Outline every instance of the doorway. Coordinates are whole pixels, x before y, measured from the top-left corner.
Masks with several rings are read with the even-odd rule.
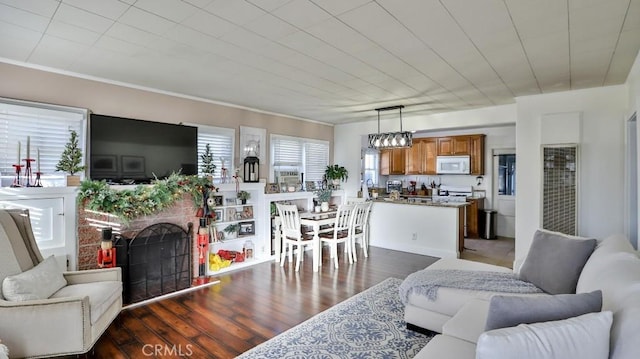
[[[516,194],[515,190],[516,166],[516,158],[515,149],[511,148],[507,149],[493,149],[493,160],[492,208],[497,212],[497,221],[496,234],[501,237],[506,237],[515,238],[515,204]]]

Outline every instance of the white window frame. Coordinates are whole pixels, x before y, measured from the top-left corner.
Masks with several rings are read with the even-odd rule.
[[[82,153],[82,165],[86,164],[87,142],[87,119],[90,112],[86,109],[11,99],[0,98],[0,177],[2,186],[10,186],[15,176],[14,165],[18,156],[18,142],[20,142],[21,151],[20,156],[24,160],[27,156],[27,137],[30,141],[30,158],[37,160],[38,148],[40,151],[41,165],[37,161],[31,162],[32,176],[32,182],[35,182],[36,171],[40,168],[42,185],[47,187],[60,186],[66,186],[65,173],[54,171],[70,135],[68,130],[75,130],[78,135],[78,140]],[[57,137],[48,140],[53,133],[58,133]],[[78,175],[84,177],[84,171]],[[20,165],[24,165],[25,161],[21,161]],[[53,126],[47,126],[55,121]]]
[[[275,172],[278,167],[285,170],[297,169],[299,173],[305,173],[305,181],[310,180],[306,174],[307,172],[307,157],[306,152],[308,144],[318,144],[326,146],[326,164],[322,169],[322,174],[329,164],[330,150],[330,142],[325,140],[306,138],[275,134],[270,134],[270,159],[269,182],[275,182]],[[275,144],[279,139],[299,142],[302,150],[300,163],[295,165],[287,166],[276,166],[275,161]],[[317,178],[313,180],[321,180]]]
[[[366,184],[368,188],[375,187],[380,187],[378,183],[380,179],[379,172],[379,151],[374,149],[363,148],[362,153],[362,181]],[[367,156],[372,156],[372,167],[367,167]],[[371,183],[367,183],[367,173],[371,173]]]
[[[201,137],[201,133],[210,134],[214,134],[230,138],[231,142],[229,147],[230,151],[230,156],[225,159],[225,166],[227,169],[227,177],[231,177],[234,173],[235,146],[235,129],[222,127],[190,123],[189,126],[194,126],[198,128],[198,175],[204,175],[201,171],[202,166],[201,163],[201,156],[204,152],[206,144],[205,140]],[[214,163],[216,167],[213,177],[215,179],[221,179],[222,173],[222,165],[219,154],[216,154],[216,151],[212,148]]]

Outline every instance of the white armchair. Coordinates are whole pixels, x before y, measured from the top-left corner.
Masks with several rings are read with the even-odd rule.
[[[42,269],[49,260],[44,260],[39,251],[32,232],[28,211],[24,210],[0,210],[0,303],[0,339],[9,349],[11,358],[37,358],[86,353],[95,343],[119,313],[122,307],[122,284],[120,268],[67,272],[62,273],[66,284],[44,298],[36,298],[49,283],[38,283],[52,275],[51,270],[43,271]],[[35,284],[36,295],[29,293],[29,284]],[[27,294],[14,292],[26,290]],[[7,299],[11,291],[11,300]]]

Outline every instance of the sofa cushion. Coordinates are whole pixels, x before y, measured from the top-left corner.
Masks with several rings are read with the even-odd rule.
[[[563,235],[561,233],[537,230],[534,236],[531,246],[519,273],[520,279],[531,282],[546,292],[552,294],[566,294],[575,293],[577,281],[584,266],[596,245],[596,240]]]
[[[565,294],[550,296],[527,297],[519,296],[510,296],[496,295],[491,298],[486,321],[485,330],[490,330],[538,322],[553,321],[565,319],[593,312],[597,312],[601,311],[602,305],[602,292],[598,290],[590,293],[574,294]]]
[[[442,287],[438,289],[438,295],[435,301],[429,300],[426,296],[413,293],[409,293],[408,303],[414,306],[439,313],[449,316],[453,316],[460,308],[470,300],[476,298],[488,300],[495,293],[493,292],[461,289]],[[473,261],[451,258],[445,258],[437,261],[426,269],[428,270],[455,269],[461,270],[480,271],[490,271],[508,273],[512,273],[512,269]]]
[[[113,303],[115,300],[119,300],[122,290],[122,282],[118,281],[103,281],[99,282],[94,282],[69,285],[61,289],[50,297],[52,298],[84,297],[89,296],[91,324],[94,324],[105,312]]]
[[[609,338],[612,321],[612,312],[605,312],[591,313],[576,317],[558,321],[530,324],[522,324],[518,326],[487,331],[481,335],[478,341],[476,353],[476,359],[505,359],[509,358],[530,359],[536,359],[540,358],[553,359],[579,358],[584,359],[609,359]]]
[[[443,325],[442,334],[461,339],[472,343],[476,343],[480,335],[485,331],[484,327],[487,320],[487,316],[490,302],[486,300],[478,299],[473,299],[467,303],[449,320]]]
[[[67,282],[63,275],[63,273],[54,256],[50,256],[36,266],[28,270],[16,275],[6,277],[2,283],[2,291],[5,298],[10,301],[21,301],[43,299],[47,299],[54,293],[65,286]]]

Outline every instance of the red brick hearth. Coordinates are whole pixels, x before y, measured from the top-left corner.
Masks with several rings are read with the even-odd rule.
[[[198,219],[195,215],[196,211],[196,207],[190,195],[186,194],[179,200],[170,207],[153,215],[145,216],[139,218],[131,221],[124,226],[118,218],[114,216],[85,209],[83,205],[78,206],[78,269],[82,270],[98,268],[97,261],[97,254],[102,239],[101,230],[106,227],[112,227],[114,234],[120,234],[128,238],[132,238],[141,230],[151,225],[163,222],[176,224],[181,227],[186,231],[188,222],[194,223],[194,233],[197,229],[198,225]],[[198,253],[195,240],[192,240],[193,272],[196,277],[198,272],[196,257],[195,254]]]

